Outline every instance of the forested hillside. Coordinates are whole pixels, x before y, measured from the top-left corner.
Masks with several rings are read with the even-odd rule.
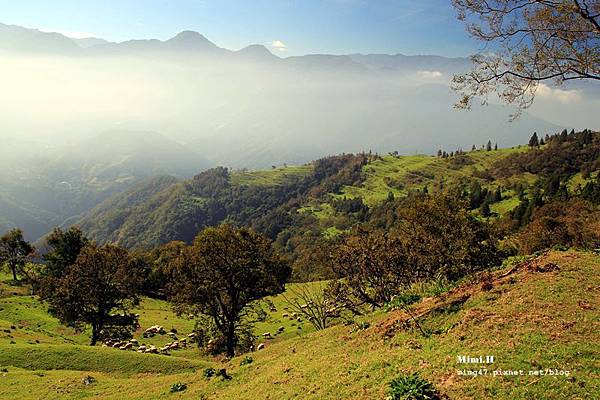
[[[482,146],[475,146],[470,150],[440,150],[436,156],[417,155],[413,156],[366,154],[333,156],[302,166],[284,166],[262,171],[231,170],[224,168],[215,168],[199,174],[192,179],[178,182],[165,178],[147,181],[102,203],[78,223],[87,235],[101,243],[114,242],[130,248],[149,248],[175,240],[190,242],[203,228],[224,222],[251,227],[273,240],[294,264],[296,279],[328,278],[328,274],[314,269],[315,259],[326,254],[324,248],[355,226],[390,227],[399,219],[397,212],[404,202],[410,203],[416,195],[454,189],[464,197],[473,215],[492,221],[505,234],[516,232],[532,220],[534,211],[547,212],[557,198],[572,203],[577,197],[598,203],[597,193],[600,150],[600,135],[587,130],[579,133],[564,131],[557,135],[533,136],[529,144],[507,149],[499,149],[490,142]]]
[[[255,226],[260,231],[274,237],[292,222],[284,208],[297,206],[303,197],[319,192],[325,193],[338,190],[344,185],[358,184],[361,177],[361,167],[367,163],[369,155],[348,155],[328,158],[303,167],[285,167],[264,173],[233,172],[223,167],[211,169],[198,175],[191,179],[148,191],[148,183],[116,196],[94,209],[80,224],[84,231],[100,242],[114,242],[130,247],[149,247],[175,240],[191,241],[201,229],[225,221],[238,225]],[[138,190],[147,191],[147,195],[139,194]]]

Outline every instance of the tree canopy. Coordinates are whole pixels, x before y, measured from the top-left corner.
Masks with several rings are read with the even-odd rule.
[[[47,299],[50,305],[50,312],[66,325],[79,329],[86,325],[90,325],[92,329],[91,345],[104,338],[123,337],[131,336],[131,331],[137,326],[137,319],[134,315],[129,313],[130,308],[138,303],[138,292],[144,280],[145,268],[144,264],[138,259],[132,258],[125,249],[112,245],[100,247],[93,244],[89,244],[82,249],[73,265],[69,266],[64,275],[57,282],[54,293]]]
[[[250,229],[238,228],[228,225],[221,226],[206,229],[196,237],[193,244],[184,250],[175,265],[170,293],[178,311],[210,316],[224,340],[227,354],[233,357],[239,338],[239,331],[249,313],[249,305],[256,300],[283,292],[291,271],[290,267],[275,253],[269,240]]]
[[[46,238],[46,242],[48,249],[47,253],[42,257],[46,263],[46,271],[47,275],[55,277],[61,277],[66,271],[68,267],[74,264],[81,251],[89,242],[89,241],[77,227],[72,227],[65,231],[59,228],[55,228]]]
[[[12,229],[3,235],[0,239],[0,265],[6,263],[8,266],[13,276],[13,280],[17,280],[20,273],[36,249],[31,244],[24,239],[23,232],[19,229]]]

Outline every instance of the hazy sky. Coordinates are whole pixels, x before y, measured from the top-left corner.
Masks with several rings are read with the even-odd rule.
[[[458,22],[450,0],[146,0],[0,0],[0,22],[51,31],[57,31],[73,37],[85,37],[94,36],[113,41],[147,38],[167,39],[184,29],[197,30],[222,47],[237,49],[253,43],[265,44],[281,56],[315,53],[342,54],[361,52],[370,53],[439,54],[449,56],[465,56],[473,53],[478,46],[467,35],[462,24]]]

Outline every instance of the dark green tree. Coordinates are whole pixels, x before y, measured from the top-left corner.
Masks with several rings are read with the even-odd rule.
[[[517,222],[519,226],[522,226],[529,222],[530,212],[530,200],[526,197],[521,197],[520,203],[510,213],[513,220]]]
[[[553,197],[557,194],[559,190],[561,185],[561,181],[559,176],[555,174],[552,174],[546,181],[544,187],[544,195],[550,198]]]
[[[600,204],[600,172],[597,176],[595,181],[588,182],[583,188],[581,194],[582,198],[590,201],[596,204]]]
[[[500,187],[497,187],[494,193],[493,198],[493,202],[497,202],[502,201],[502,191]]]
[[[489,205],[490,204],[486,201],[484,201],[480,208],[481,215],[486,218],[491,216],[491,211]]]
[[[47,253],[42,256],[46,264],[46,275],[58,278],[63,276],[69,266],[74,264],[81,251],[90,241],[83,235],[81,230],[75,227],[72,227],[65,231],[59,228],[55,228],[46,238]]]
[[[474,181],[471,185],[469,192],[470,194],[470,208],[475,209],[479,207],[487,196],[487,189],[481,187],[481,185],[478,181]]]
[[[170,289],[171,298],[179,312],[209,316],[223,337],[227,355],[233,357],[238,344],[240,329],[248,325],[252,309],[250,304],[267,296],[282,293],[292,270],[273,249],[269,240],[250,229],[233,227],[228,224],[205,229],[181,255],[173,273],[173,282]]]
[[[18,276],[27,263],[31,258],[35,250],[35,248],[23,238],[23,232],[19,229],[15,228],[4,234],[0,239],[0,264],[7,264],[13,276],[14,281],[18,281]]]
[[[534,132],[534,133],[531,137],[528,144],[530,148],[531,147],[539,147],[540,144],[539,141],[537,134],[537,132]]]
[[[89,244],[81,250],[75,262],[69,266],[62,277],[58,279],[54,294],[48,298],[49,308],[50,313],[55,316],[64,324],[80,330],[87,325],[92,327],[91,345],[95,345],[97,341],[106,338],[122,338],[131,337],[131,334],[138,325],[136,316],[128,311],[139,302],[138,294],[144,280],[145,266],[141,261],[132,257],[125,249],[111,245],[100,247],[93,244]]]
[[[561,132],[559,137],[561,142],[562,142],[566,141],[568,137],[568,133],[567,129],[563,129]]]
[[[46,238],[46,252],[43,256],[45,265],[41,272],[40,287],[39,295],[42,300],[48,300],[56,293],[60,278],[62,278],[70,266],[74,264],[81,251],[89,242],[89,241],[78,228],[72,227],[65,231],[59,228],[55,228]]]

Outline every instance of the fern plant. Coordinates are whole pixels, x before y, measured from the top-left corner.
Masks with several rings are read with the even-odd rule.
[[[408,375],[402,375],[392,380],[389,384],[388,397],[387,395],[386,400],[439,400],[440,398],[437,391],[432,383],[422,378],[416,373]]]

